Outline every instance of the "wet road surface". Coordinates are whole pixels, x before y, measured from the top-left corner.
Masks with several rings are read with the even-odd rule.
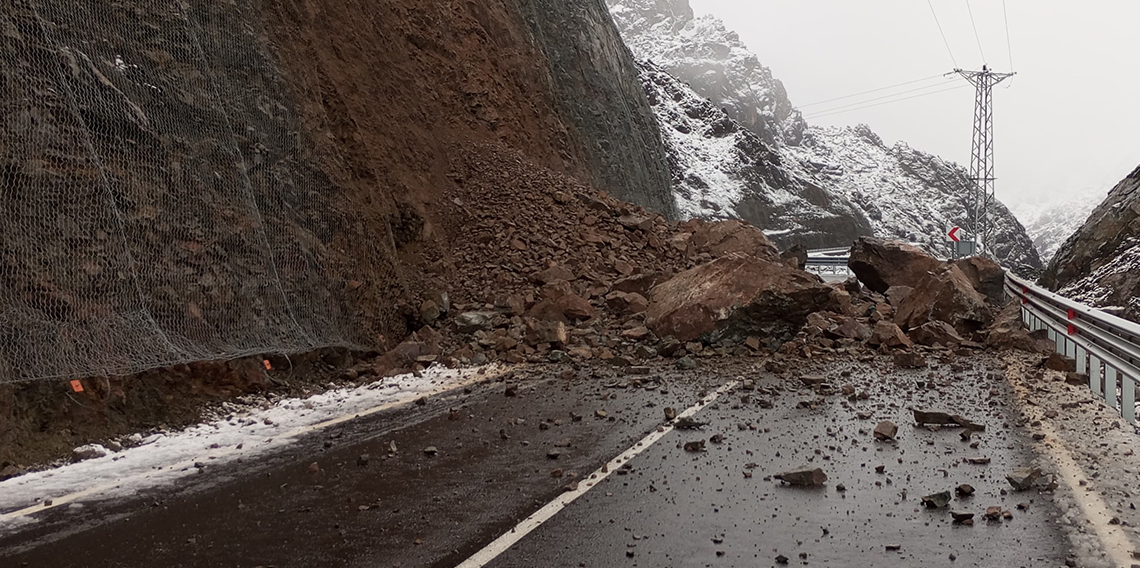
[[[946,364],[930,370],[897,370],[885,357],[866,362],[803,363],[783,378],[759,370],[757,360],[702,360],[699,369],[682,373],[666,367],[638,376],[604,367],[579,369],[572,379],[561,378],[564,368],[517,371],[515,377],[357,421],[312,437],[270,458],[206,470],[192,482],[142,495],[127,502],[90,504],[44,513],[45,518],[18,533],[0,537],[0,566],[362,566],[455,566],[640,439],[664,423],[664,407],[686,409],[707,393],[738,377],[754,381],[752,390],[736,389],[694,416],[707,426],[671,432],[487,565],[492,566],[772,566],[782,554],[791,565],[863,566],[1061,566],[1069,555],[1067,540],[1056,522],[1059,513],[1044,493],[1012,491],[1004,475],[1035,458],[1006,383],[990,367],[953,372]],[[963,442],[959,429],[925,429],[912,424],[911,407],[957,412],[987,427]],[[769,476],[805,466],[823,468],[829,479],[821,488],[786,487]],[[971,484],[976,493],[935,511],[922,508],[920,497],[962,485]],[[847,384],[870,398],[852,401],[842,394],[824,395],[799,379],[802,373],[822,373],[836,390]],[[880,419],[899,424],[896,442],[875,441],[870,433]],[[975,512],[974,526],[952,525],[950,509]],[[994,522],[982,519],[989,505],[1011,511],[1013,519]],[[684,443],[705,441],[705,452],[685,451]],[[988,466],[963,463],[965,457],[990,457]]]

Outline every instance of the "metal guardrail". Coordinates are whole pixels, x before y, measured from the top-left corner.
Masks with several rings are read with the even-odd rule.
[[[808,270],[816,273],[847,274],[852,274],[847,266],[849,257],[848,248],[837,248],[835,249],[824,249],[808,251],[808,256],[806,264]]]
[[[1005,287],[1007,294],[1021,302],[1021,319],[1030,330],[1046,330],[1057,351],[1076,360],[1078,372],[1089,376],[1089,388],[1107,404],[1115,409],[1131,424],[1136,424],[1136,398],[1137,384],[1140,380],[1140,325],[1073,301],[1046,290],[1007,272]]]
[[[1006,293],[1021,302],[1021,319],[1030,330],[1047,330],[1048,336],[1055,346],[1056,351],[1076,361],[1078,373],[1088,376],[1090,389],[1107,404],[1115,409],[1131,424],[1136,424],[1136,397],[1140,374],[1140,325],[1058,295],[1008,272],[1005,282]],[[808,270],[837,272],[839,267],[846,267],[849,257],[845,249],[826,249],[809,252],[807,263]]]

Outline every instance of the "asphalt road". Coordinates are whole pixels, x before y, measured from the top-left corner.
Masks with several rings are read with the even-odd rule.
[[[667,366],[639,376],[606,367],[580,369],[568,380],[559,368],[520,371],[507,383],[496,382],[348,424],[312,437],[270,458],[208,470],[191,481],[124,501],[53,510],[20,531],[0,536],[0,566],[98,567],[409,566],[450,567],[460,564],[576,483],[592,488],[487,564],[492,567],[777,566],[780,555],[795,566],[1062,566],[1071,554],[1056,519],[1061,515],[1045,493],[1012,491],[1005,474],[1034,460],[1028,433],[1019,426],[1013,395],[990,361],[979,356],[955,373],[947,364],[920,371],[895,369],[888,359],[803,363],[783,377],[760,371],[757,360],[703,360],[696,371],[678,372]],[[702,428],[670,431],[619,470],[592,486],[588,475],[665,423],[665,407],[683,410],[735,378],[755,383],[732,390],[693,416]],[[987,427],[965,442],[957,429],[918,428],[910,417],[913,406],[961,414]],[[823,487],[790,487],[770,477],[778,472],[805,467],[821,467],[829,477]],[[869,396],[864,400],[821,394],[799,379],[802,373],[820,373],[837,389],[847,384]],[[956,497],[946,508],[926,509],[920,497],[963,485],[973,485],[972,497]],[[871,432],[880,420],[892,420],[900,427],[895,441],[876,441]],[[953,525],[950,510],[975,512],[973,526]],[[1011,513],[1011,520],[988,521],[982,517],[990,505]],[[704,451],[686,451],[684,443],[704,441]],[[988,466],[964,463],[966,457],[990,458]]]

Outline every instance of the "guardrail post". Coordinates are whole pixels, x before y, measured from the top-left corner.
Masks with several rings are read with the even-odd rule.
[[[1123,417],[1131,424],[1136,424],[1135,393],[1136,386],[1134,378],[1122,375],[1121,380],[1121,395],[1122,401],[1121,412]]]
[[[1075,350],[1076,368],[1077,372],[1083,374],[1087,375],[1089,370],[1087,358],[1087,353],[1084,348],[1078,345]]]
[[[1090,355],[1089,358],[1089,386],[1093,393],[1103,398],[1103,389],[1101,386],[1101,363],[1097,357]]]
[[[1121,409],[1117,395],[1117,386],[1120,375],[1118,370],[1107,365],[1105,367],[1105,397],[1109,405],[1116,409]]]

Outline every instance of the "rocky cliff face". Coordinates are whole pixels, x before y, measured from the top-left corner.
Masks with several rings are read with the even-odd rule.
[[[1136,321],[1140,321],[1140,166],[1112,189],[1105,200],[1091,214],[1085,224],[1062,245],[1051,261],[1041,279],[1042,284],[1078,301],[1110,310]]]
[[[687,0],[607,0],[619,29],[636,57],[648,61],[646,82],[650,90],[667,82],[659,74],[669,73],[699,97],[708,99],[710,108],[723,108],[730,121],[726,124],[719,114],[694,112],[679,120],[675,106],[654,104],[663,129],[682,215],[716,218],[737,216],[772,232],[784,244],[799,242],[809,246],[844,246],[870,226],[876,235],[909,240],[936,254],[946,254],[946,230],[965,220],[965,172],[958,166],[900,144],[890,149],[867,127],[831,129],[809,127],[791,103],[785,88],[719,19],[709,16],[696,18]],[[1041,269],[1040,258],[1020,223],[1000,204],[994,209],[998,227],[996,254],[1002,262],[1027,274]],[[747,149],[731,139],[739,129],[755,135],[765,151]],[[739,172],[754,170],[765,183],[751,183]],[[682,106],[697,108],[701,104],[689,101]]]
[[[558,109],[571,125],[577,143],[584,149],[589,162],[590,177],[596,186],[605,189],[621,199],[644,206],[669,218],[676,217],[675,204],[669,192],[670,174],[655,117],[647,105],[633,58],[614,25],[603,0],[515,0],[534,40],[540,47],[549,71]]]
[[[0,6],[0,121],[0,363],[0,380],[123,372],[176,362],[264,352],[292,352],[325,345],[377,346],[408,333],[406,308],[457,263],[447,253],[460,235],[453,220],[466,210],[446,193],[468,182],[450,168],[451,160],[487,143],[516,150],[526,167],[565,173],[667,214],[673,212],[664,152],[633,64],[600,0],[493,0],[481,2],[302,0],[184,3],[17,0]]]

